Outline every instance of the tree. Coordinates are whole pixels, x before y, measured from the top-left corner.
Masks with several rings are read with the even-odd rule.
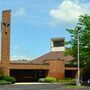
[[[82,73],[83,75],[83,70],[84,71],[86,70],[87,72],[89,75],[90,78],[90,73],[89,73],[88,72],[90,72],[89,68],[90,68],[90,16],[88,15],[82,15],[79,17],[79,21],[74,29],[68,29],[66,30],[70,33],[71,37],[70,41],[67,42],[67,43],[70,47],[69,48],[66,52],[66,55],[70,55],[74,57],[73,62],[72,60],[73,65],[75,62],[77,65],[77,35],[79,32],[79,37],[80,41],[79,46],[80,44],[80,65],[82,69],[83,67]],[[85,72],[84,73],[87,73]]]

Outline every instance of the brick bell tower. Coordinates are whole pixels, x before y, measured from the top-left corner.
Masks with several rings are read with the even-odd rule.
[[[6,11],[2,11],[2,16],[1,29],[1,60],[3,72],[4,75],[7,76],[9,75],[9,70],[10,56],[10,21],[11,11],[9,10],[4,10]]]

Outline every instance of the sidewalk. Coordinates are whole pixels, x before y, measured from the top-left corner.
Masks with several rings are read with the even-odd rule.
[[[19,82],[21,83],[16,83],[13,85],[24,85],[35,84],[52,84],[52,83],[47,83],[35,82]],[[53,83],[53,85],[54,84],[56,83]]]

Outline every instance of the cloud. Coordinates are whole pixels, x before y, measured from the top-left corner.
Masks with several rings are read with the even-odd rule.
[[[22,7],[18,8],[18,9],[14,11],[14,16],[26,16],[27,15],[26,8],[23,8]]]
[[[27,60],[32,60],[30,57],[26,56],[18,55],[20,56],[16,55],[12,55],[10,58],[10,60],[24,60],[22,59]]]
[[[66,22],[70,23],[73,22],[77,22],[79,16],[85,14],[90,14],[89,11],[88,7],[89,9],[90,7],[90,3],[87,3],[83,4],[85,3],[80,3],[76,0],[65,0],[61,3],[60,4],[57,8],[58,9],[51,9],[50,12],[50,16],[52,16],[53,21],[50,23],[54,24],[52,23],[56,24],[54,23]]]
[[[16,45],[12,47],[12,51],[13,50],[10,56],[10,59],[13,60],[20,60],[24,59],[27,60],[31,60],[31,58],[29,54],[29,52],[26,48]]]

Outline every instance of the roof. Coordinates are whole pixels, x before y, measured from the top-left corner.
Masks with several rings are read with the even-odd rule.
[[[33,60],[32,63],[36,63],[39,64],[44,63],[44,60],[49,60],[60,59],[66,61],[64,62],[71,61],[73,58],[70,56],[66,56],[64,55],[64,51],[60,51],[58,52],[50,52],[39,57]]]
[[[59,41],[64,40],[66,39],[63,37],[59,37],[61,38],[57,37],[55,38],[51,38],[51,41],[54,41],[61,40]]]

